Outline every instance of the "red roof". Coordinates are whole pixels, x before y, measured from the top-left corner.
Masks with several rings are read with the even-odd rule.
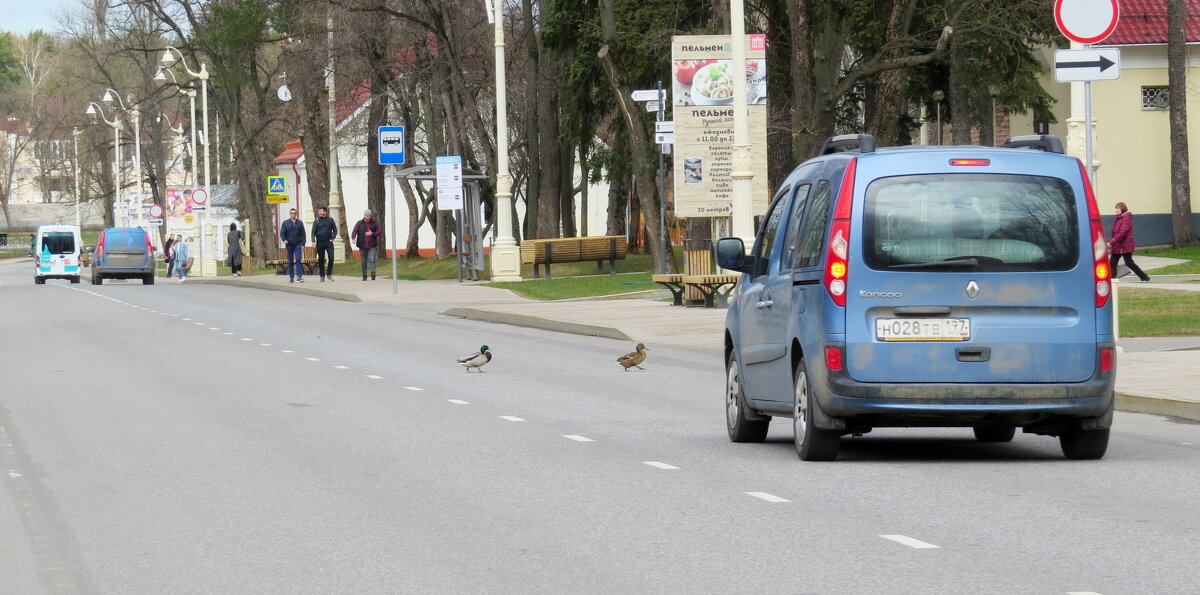
[[[1168,38],[1167,0],[1118,0],[1120,15],[1116,29],[1108,38],[1097,45],[1107,45],[1167,44]],[[1200,42],[1200,0],[1186,0],[1188,17],[1185,24],[1186,38],[1188,42]]]
[[[272,165],[289,164],[296,164],[301,156],[304,154],[303,148],[300,140],[294,140],[287,145],[284,151],[279,154],[272,162]]]

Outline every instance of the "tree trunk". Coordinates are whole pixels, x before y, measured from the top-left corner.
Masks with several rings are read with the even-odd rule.
[[[387,91],[391,76],[391,63],[388,51],[387,24],[389,17],[383,12],[379,12],[377,20],[378,29],[372,32],[367,42],[367,59],[370,70],[371,102],[368,112],[366,149],[368,158],[367,171],[367,196],[368,208],[373,211],[375,221],[379,223],[381,231],[379,257],[386,257],[389,246],[387,239],[397,231],[389,229],[390,221],[387,216],[385,167],[379,164],[378,145],[378,128],[387,124],[389,97]],[[411,147],[411,136],[406,135],[406,143]],[[407,146],[405,154],[411,154]]]
[[[1175,247],[1191,246],[1200,243],[1195,227],[1191,208],[1189,170],[1189,152],[1187,132],[1187,96],[1186,63],[1187,55],[1185,29],[1188,3],[1183,0],[1168,0],[1169,39],[1168,44],[1170,141],[1171,145],[1171,206],[1173,240]]]
[[[965,52],[958,48],[959,43],[955,42],[951,45],[949,60],[949,91],[947,95],[950,107],[951,135],[951,145],[970,145],[970,108],[971,96],[970,89],[963,79],[966,67],[965,61],[966,57]]]
[[[901,128],[901,118],[905,114],[907,103],[905,96],[908,79],[908,71],[900,69],[882,71],[875,80],[870,109],[871,116],[867,122],[867,130],[873,133],[880,145],[909,145],[908,131]],[[897,42],[908,35],[915,4],[915,0],[895,0],[890,11],[884,45]],[[883,59],[897,59],[904,55],[902,50],[894,49],[881,54]]]
[[[543,191],[542,183],[543,169],[537,161],[542,158],[541,144],[543,140],[541,132],[543,124],[550,124],[540,120],[539,115],[543,108],[541,104],[541,67],[538,43],[532,5],[534,0],[522,0],[523,23],[526,27],[526,46],[527,70],[525,108],[527,150],[526,148],[527,164],[525,237],[534,238],[554,237],[558,234],[551,234],[543,227],[544,219],[542,211],[547,207],[542,199]]]

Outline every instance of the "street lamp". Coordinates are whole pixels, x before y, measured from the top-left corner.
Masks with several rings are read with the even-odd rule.
[[[749,249],[753,246],[755,235],[754,218],[752,157],[749,136],[746,77],[746,46],[744,0],[732,0],[730,4],[731,34],[731,52],[733,80],[733,119],[734,127],[731,170],[732,185],[731,224],[733,235],[742,239],[745,247]]]
[[[184,87],[179,84],[178,80],[172,71],[166,68],[160,68],[157,75],[154,78],[155,81],[166,82],[168,73],[172,82],[179,89],[189,98],[190,110],[190,120],[191,136],[190,143],[191,171],[194,184],[196,179],[197,155],[196,151],[197,143],[197,133],[195,124],[196,120],[196,108],[195,101],[196,93],[194,89],[189,87]]]
[[[178,61],[188,75],[201,81],[201,106],[203,122],[203,137],[201,141],[204,146],[204,188],[208,201],[205,207],[202,228],[201,226],[200,259],[201,265],[199,276],[215,276],[216,272],[215,251],[215,244],[212,251],[206,250],[211,223],[210,216],[212,198],[211,187],[209,150],[210,144],[208,137],[209,132],[207,83],[209,76],[205,63],[200,63],[199,71],[194,71],[188,66],[185,56],[176,48],[172,46],[166,46],[160,59],[164,69],[170,68],[176,61],[175,55],[178,54]],[[193,131],[195,123],[193,118]]]
[[[121,163],[120,132],[121,120],[117,115],[110,121],[104,114],[103,108],[94,102],[90,102],[85,113],[94,118],[98,118],[114,129],[114,178],[115,184],[113,210],[114,224],[116,224],[116,219],[118,206],[121,202],[121,191],[123,184]],[[127,215],[121,222],[128,225]]]
[[[137,195],[137,223],[139,227],[143,225],[142,215],[143,203],[145,196],[143,192],[141,170],[140,127],[140,112],[134,103],[133,109],[128,109],[118,93],[111,89],[106,88],[102,101],[111,106],[115,99],[122,111],[127,112],[132,116],[135,135],[135,187]]]
[[[73,145],[73,170],[74,198],[76,206],[75,213],[75,226],[81,228],[81,221],[79,187],[78,138],[80,131],[78,127],[72,127]]]
[[[937,141],[935,144],[939,145],[943,144],[941,116],[941,103],[945,96],[944,92],[940,90],[937,90],[931,95],[936,105],[937,129]]]
[[[494,0],[493,8],[495,27],[496,110],[497,116],[496,132],[497,152],[496,209],[496,225],[497,235],[493,244],[491,258],[492,281],[521,281],[519,257],[519,251],[512,233],[512,179],[509,172],[507,152],[508,148],[506,110],[506,92],[505,61],[503,22],[503,0]]]

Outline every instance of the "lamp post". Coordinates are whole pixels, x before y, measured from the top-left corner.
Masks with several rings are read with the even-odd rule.
[[[495,24],[496,111],[497,115],[496,135],[497,151],[496,208],[496,238],[493,244],[491,256],[492,281],[521,281],[518,247],[512,235],[512,180],[509,172],[507,152],[508,148],[506,112],[506,84],[504,55],[503,8],[503,0],[494,0],[493,8]]]
[[[936,104],[937,132],[937,140],[935,144],[941,145],[943,141],[942,135],[941,110],[941,103],[945,96],[944,92],[940,90],[937,90],[931,95]]]
[[[103,108],[94,102],[90,102],[85,113],[94,118],[98,118],[114,129],[114,179],[115,185],[114,192],[113,213],[114,225],[117,225],[117,209],[121,202],[121,192],[123,184],[121,163],[120,132],[121,120],[116,115],[111,121],[104,115]],[[123,218],[122,223],[127,224],[127,216]]]
[[[326,72],[326,79],[328,110],[328,132],[329,154],[328,158],[329,208],[329,215],[335,223],[342,221],[343,205],[339,185],[339,168],[337,146],[335,141],[337,124],[336,107],[336,93],[334,68],[335,64],[333,50],[335,32],[333,25],[333,6],[331,2],[327,14],[327,56],[328,66]],[[346,242],[342,240],[334,241],[334,263],[345,263]],[[348,237],[343,230],[343,238]]]
[[[197,141],[195,121],[196,121],[196,108],[195,101],[196,93],[194,89],[181,86],[173,72],[165,68],[160,68],[158,73],[153,80],[163,82],[167,80],[167,74],[169,74],[173,83],[189,98],[190,110],[190,117],[189,122],[191,131],[190,148],[192,183],[196,183],[196,178],[197,156],[196,151]]]
[[[734,136],[732,148],[732,231],[734,236],[742,239],[745,247],[749,250],[753,246],[755,234],[753,218],[753,174],[748,117],[746,77],[746,43],[744,5],[743,0],[731,0],[731,71],[733,75],[733,104]]]
[[[164,68],[170,68],[176,60],[175,53],[179,55],[179,63],[190,76],[201,81],[201,106],[203,122],[203,137],[201,141],[204,146],[204,190],[209,199],[205,209],[201,228],[200,255],[201,266],[199,276],[216,276],[215,245],[212,250],[206,250],[211,223],[210,214],[212,201],[209,150],[208,104],[207,83],[209,76],[205,63],[200,63],[200,71],[193,71],[188,65],[182,52],[173,46],[167,46],[164,50],[160,60]],[[193,131],[195,124],[193,119]]]
[[[143,220],[142,216],[144,195],[142,186],[140,136],[140,113],[135,104],[132,109],[128,109],[118,93],[111,89],[106,89],[102,101],[111,106],[115,99],[121,110],[130,114],[132,118],[135,136],[135,161],[134,165],[137,212],[136,220],[139,227],[143,225]]]
[[[79,131],[78,126],[72,128],[73,144],[73,174],[74,198],[76,207],[75,212],[75,226],[81,228],[81,221],[79,187],[78,139]]]

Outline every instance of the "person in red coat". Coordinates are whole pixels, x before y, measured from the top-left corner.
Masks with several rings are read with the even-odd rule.
[[[1123,201],[1115,204],[1117,215],[1112,225],[1109,243],[1110,253],[1110,269],[1115,277],[1119,259],[1123,257],[1125,264],[1131,272],[1137,275],[1142,282],[1147,282],[1151,279],[1134,262],[1132,257],[1135,247],[1133,232],[1133,216]]]

